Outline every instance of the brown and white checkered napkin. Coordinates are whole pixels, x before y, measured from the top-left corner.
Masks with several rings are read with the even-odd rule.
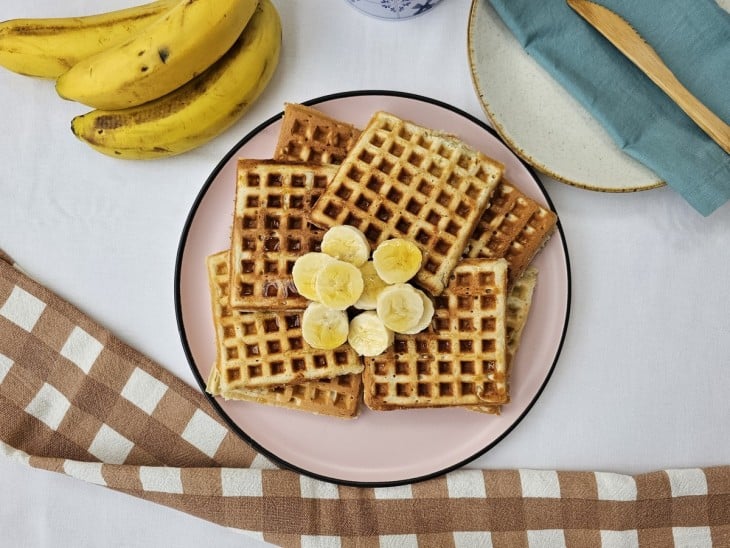
[[[545,470],[459,470],[425,482],[386,488],[362,488],[333,485],[275,467],[227,428],[203,395],[121,341],[74,307],[21,272],[0,251],[0,453],[33,467],[62,473],[173,508],[282,546],[398,547],[671,546],[730,546],[730,466],[659,471],[635,476],[601,472],[568,472]]]

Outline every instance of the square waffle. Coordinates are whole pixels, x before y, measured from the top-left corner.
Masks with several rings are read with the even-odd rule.
[[[522,333],[528,317],[537,280],[538,270],[533,267],[528,267],[521,276],[510,288],[507,300],[506,317],[506,346],[508,381],[511,374],[511,367],[520,344]],[[492,414],[499,414],[501,410],[501,405],[488,405],[486,406],[473,406],[469,409]]]
[[[270,310],[305,309],[308,301],[298,294],[291,277],[291,270],[296,259],[307,252],[319,251],[323,231],[312,226],[307,222],[312,206],[334,175],[337,167],[316,164],[280,162],[261,160],[241,159],[238,163],[234,216],[231,240],[230,305],[235,308],[245,310]]]
[[[246,312],[232,309],[226,297],[230,288],[228,251],[224,251],[208,257],[207,262],[212,308],[216,337],[220,391],[224,393],[238,389],[296,383],[308,380],[330,378],[345,374],[359,374],[363,367],[358,355],[346,344],[332,350],[320,350],[312,348],[304,341],[301,330],[302,310]]]
[[[414,335],[395,335],[394,344],[384,353],[376,357],[366,358],[363,374],[365,403],[372,409],[381,410],[426,407],[502,404],[509,401],[507,374],[506,334],[507,260],[468,259],[463,261],[455,268],[448,286],[443,294],[434,298],[435,311],[431,325],[424,331]]]
[[[280,132],[274,155],[275,160],[301,161],[328,164],[341,164],[347,153],[352,147],[360,134],[359,130],[350,124],[336,120],[313,108],[304,105],[293,103],[285,104]]]
[[[207,391],[213,395],[220,395],[226,400],[237,400],[269,405],[342,418],[355,418],[359,413],[359,404],[362,385],[360,374],[346,374],[332,378],[307,381],[298,384],[253,388],[237,388],[223,393],[220,388],[220,374],[216,364],[212,369],[207,385]]]
[[[556,214],[528,197],[504,178],[493,194],[490,204],[478,222],[470,240],[466,254],[469,258],[506,258],[509,264],[509,284],[513,284],[521,275],[555,230],[557,219]]]
[[[480,219],[467,246],[466,256],[474,258],[478,257],[493,258],[506,257],[509,264],[509,280],[512,285],[553,233],[557,222],[557,215],[527,196],[503,177],[493,192],[489,205]],[[294,133],[310,135],[329,124],[337,128],[341,135],[353,127],[348,124],[335,120],[312,108],[299,105],[286,105],[284,118],[296,119],[296,130],[289,130],[289,123],[282,126],[275,158],[319,162],[324,156],[315,152],[313,147],[295,147],[288,149],[284,146]],[[339,138],[337,151],[329,156],[327,162],[340,164],[355,141],[360,130],[355,129],[354,139]],[[300,107],[306,115],[294,116]]]
[[[506,318],[506,326],[508,369],[511,364],[516,354],[520,344],[522,335],[532,303],[533,294],[537,283],[538,271],[536,267],[528,267],[510,288],[507,301]]]
[[[397,237],[409,239],[418,245],[423,254],[423,264],[416,276],[417,283],[434,295],[440,295],[448,282],[449,276],[461,257],[472,233],[503,173],[503,166],[450,135],[425,128],[385,112],[376,112],[343,162],[333,180],[312,209],[311,219],[314,224],[325,228],[345,224],[357,227],[366,235],[373,248],[386,239]]]

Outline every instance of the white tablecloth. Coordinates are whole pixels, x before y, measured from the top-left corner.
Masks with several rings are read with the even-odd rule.
[[[408,21],[388,22],[361,15],[342,0],[275,0],[283,19],[283,56],[275,77],[262,97],[234,128],[202,148],[177,158],[148,162],[126,162],[102,156],[75,139],[69,129],[70,119],[86,108],[57,98],[52,84],[0,70],[0,245],[36,278],[113,330],[117,335],[195,386],[178,337],[173,298],[173,273],[180,232],[197,192],[216,163],[240,138],[264,120],[280,111],[285,101],[296,102],[335,92],[362,89],[391,89],[431,96],[486,120],[472,85],[467,54],[468,0],[445,0],[429,14]],[[569,331],[555,373],[534,408],[510,435],[470,466],[595,470],[636,473],[665,468],[730,464],[730,213],[730,204],[704,219],[668,188],[623,195],[590,192],[543,178],[565,229],[572,269],[572,307]],[[53,473],[39,472],[0,458],[0,529],[4,546],[191,546],[259,546],[260,542],[178,512]],[[0,7],[0,18],[60,16],[98,11],[102,3],[86,0],[24,2],[7,0]],[[133,5],[128,0],[105,1],[103,9]]]

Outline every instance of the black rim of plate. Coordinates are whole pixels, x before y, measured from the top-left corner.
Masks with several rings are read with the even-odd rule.
[[[174,275],[174,291],[175,311],[179,333],[186,358],[198,385],[209,402],[228,426],[257,451],[282,467],[319,480],[337,484],[359,487],[386,487],[410,484],[438,477],[463,466],[480,457],[503,440],[507,435],[513,431],[529,412],[541,395],[552,375],[562,350],[567,331],[571,307],[571,276],[569,256],[563,229],[558,217],[557,228],[565,257],[567,280],[567,293],[565,319],[559,343],[553,361],[543,382],[535,395],[522,413],[503,433],[482,449],[462,460],[442,469],[420,476],[399,480],[377,481],[357,481],[325,476],[305,469],[286,461],[258,443],[230,418],[213,396],[205,391],[206,384],[197,367],[188,343],[182,313],[180,286],[182,263],[190,228],[200,205],[209,188],[225,165],[237,152],[240,148],[266,128],[283,117],[283,110],[260,124],[234,145],[217,165],[208,177],[198,194],[185,221],[178,247]],[[329,94],[301,102],[301,104],[312,106],[332,100],[353,97],[379,95],[405,98],[434,105],[450,111],[476,124],[507,146],[498,134],[484,122],[456,107],[435,99],[408,92],[388,90],[358,90]],[[539,187],[550,209],[555,210],[553,203],[533,168],[517,156]]]

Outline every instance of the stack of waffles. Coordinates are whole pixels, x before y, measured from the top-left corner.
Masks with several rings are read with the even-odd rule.
[[[337,168],[313,163],[242,159],[238,161],[235,203],[230,248],[208,257],[207,264],[217,351],[217,359],[208,380],[207,390],[226,399],[245,400],[346,418],[357,416],[361,389],[361,372],[364,366],[348,344],[332,350],[321,350],[310,347],[302,336],[301,318],[308,301],[297,293],[291,278],[291,270],[296,259],[304,253],[319,250],[323,231],[311,225],[308,220],[313,204],[331,181]]]
[[[510,399],[510,370],[531,305],[538,272],[529,265],[555,229],[557,217],[505,179],[503,166],[449,134],[432,130],[386,112],[376,112],[362,131],[305,105],[286,104],[273,160],[240,160],[231,250],[208,259],[219,353],[207,390],[225,397],[257,401],[341,416],[356,416],[360,390],[369,409],[382,410],[454,406],[495,415]],[[359,358],[346,343],[325,358],[329,370],[299,369],[291,363],[309,363],[302,356],[311,351],[298,334],[298,345],[283,344],[292,333],[275,337],[275,351],[285,350],[286,358],[269,351],[264,317],[251,329],[257,342],[255,363],[246,362],[245,329],[239,314],[278,314],[278,333],[300,316],[306,304],[291,282],[291,266],[298,255],[317,250],[323,231],[337,225],[352,225],[363,232],[373,248],[389,238],[408,238],[422,251],[422,266],[413,281],[433,298],[435,312],[430,326],[416,335],[396,335],[393,345],[380,356]],[[334,413],[321,409],[333,401],[352,403],[355,411]],[[270,202],[264,176],[276,171],[277,194]],[[310,393],[329,394],[314,410]],[[254,173],[256,184],[247,182]],[[293,189],[307,189],[302,195]]]

